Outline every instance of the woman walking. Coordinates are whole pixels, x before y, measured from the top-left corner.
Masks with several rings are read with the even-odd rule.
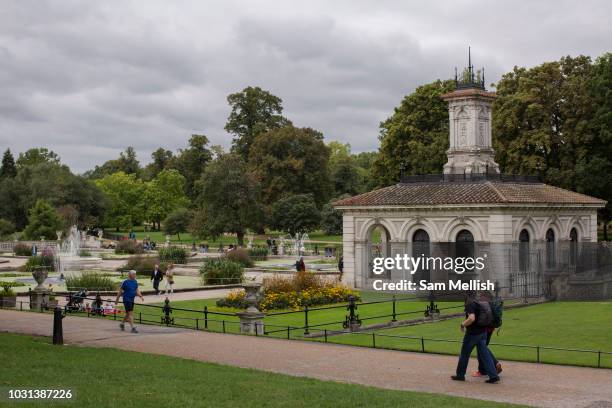
[[[165,294],[168,294],[168,292],[173,293],[173,287],[174,283],[173,274],[173,264],[168,264],[167,269],[165,273]]]

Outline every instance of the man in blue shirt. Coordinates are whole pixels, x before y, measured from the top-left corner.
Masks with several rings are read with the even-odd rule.
[[[144,299],[138,286],[136,279],[136,270],[129,270],[128,277],[121,285],[118,292],[116,300],[118,304],[120,297],[123,297],[123,302],[125,311],[125,315],[120,325],[121,330],[125,330],[125,324],[126,320],[130,324],[132,333],[138,333],[133,324],[133,313],[135,296],[137,296],[143,301]]]

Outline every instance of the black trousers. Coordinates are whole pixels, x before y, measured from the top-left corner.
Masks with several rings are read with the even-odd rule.
[[[160,280],[155,280],[154,278],[153,283],[153,287],[157,295],[159,292],[159,286]]]

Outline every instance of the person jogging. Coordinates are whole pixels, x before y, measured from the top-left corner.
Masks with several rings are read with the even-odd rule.
[[[492,384],[498,382],[500,379],[496,371],[491,354],[486,344],[486,328],[492,323],[492,314],[490,308],[487,312],[482,304],[477,302],[474,296],[467,296],[465,303],[465,310],[466,318],[461,324],[461,331],[465,332],[460,355],[455,375],[451,376],[451,379],[457,381],[465,381],[465,376],[470,356],[474,348],[476,347],[483,360],[485,373],[490,377],[485,381]]]
[[[125,315],[122,321],[119,325],[122,331],[125,330],[125,321],[130,324],[132,333],[138,333],[138,332],[133,323],[133,313],[135,296],[138,296],[144,302],[144,298],[138,286],[136,278],[136,271],[131,269],[128,273],[128,279],[122,282],[116,298],[116,303],[119,302],[120,297],[122,297],[125,311]]]

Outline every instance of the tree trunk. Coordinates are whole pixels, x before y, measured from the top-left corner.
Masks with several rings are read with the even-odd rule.
[[[244,243],[244,232],[239,232],[237,233],[238,245],[242,247]]]
[[[181,242],[180,235],[180,233],[177,233],[177,237],[179,241],[179,244]]]

